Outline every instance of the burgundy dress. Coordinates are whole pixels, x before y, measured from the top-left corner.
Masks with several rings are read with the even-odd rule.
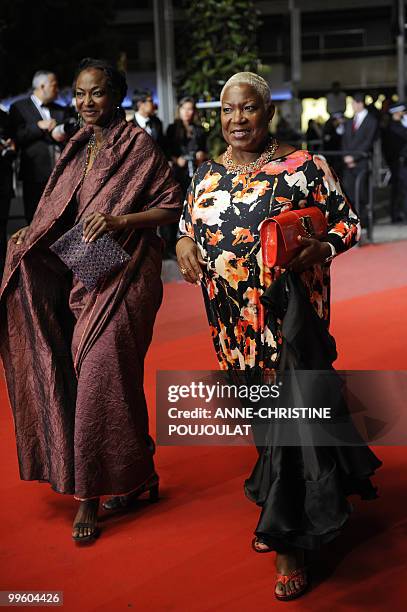
[[[143,130],[121,122],[111,130],[106,143],[82,185],[83,161],[89,130],[82,130],[67,146],[52,175],[23,245],[10,244],[1,294],[1,321],[0,346],[15,425],[21,479],[47,481],[56,492],[72,494],[79,499],[127,493],[137,488],[154,473],[153,454],[154,446],[148,432],[148,415],[143,387],[144,359],[152,337],[154,320],[162,299],[162,285],[160,277],[162,244],[154,229],[130,230],[115,236],[132,257],[123,269],[107,278],[93,292],[87,292],[83,286],[49,249],[49,245],[65,232],[84,215],[97,211],[118,215],[156,207],[180,209],[180,192],[173,180],[167,163],[150,138]]]

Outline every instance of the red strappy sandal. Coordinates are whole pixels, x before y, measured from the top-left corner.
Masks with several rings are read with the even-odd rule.
[[[278,594],[275,590],[275,596],[278,600],[283,601],[287,601],[295,599],[301,596],[305,593],[309,586],[306,567],[305,566],[292,571],[289,575],[285,575],[277,573],[276,576],[276,587],[279,582],[285,586],[289,581],[294,579],[301,584],[300,585],[299,588],[288,595],[284,595]]]

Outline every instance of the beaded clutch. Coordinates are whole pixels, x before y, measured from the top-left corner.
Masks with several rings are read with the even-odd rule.
[[[110,235],[105,233],[93,242],[83,242],[83,224],[80,222],[54,242],[50,247],[73,273],[83,284],[88,291],[92,291],[105,277],[117,270],[130,260],[130,256]]]

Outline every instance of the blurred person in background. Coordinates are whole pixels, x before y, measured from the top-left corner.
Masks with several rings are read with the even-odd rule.
[[[15,144],[11,138],[10,124],[8,114],[0,109],[0,280],[2,275],[5,261],[7,246],[7,226],[10,208],[11,199],[13,195],[13,161],[15,157]]]
[[[277,124],[276,131],[276,138],[283,140],[288,143],[297,146],[302,139],[302,135],[294,129],[288,119],[283,116],[281,116]]]
[[[181,187],[184,198],[193,175],[197,167],[207,159],[207,144],[206,133],[199,121],[195,102],[192,97],[187,96],[182,98],[178,103],[177,116],[174,122],[168,126],[167,133],[167,149],[174,176]],[[175,247],[177,231],[177,225],[170,226],[161,228],[161,234],[167,243],[166,256],[171,257],[175,256]]]
[[[344,114],[346,109],[346,93],[341,90],[341,85],[339,81],[334,81],[331,85],[331,91],[326,95],[327,105],[327,112],[331,115],[339,112]]]
[[[161,121],[155,114],[155,108],[151,92],[144,90],[143,91],[135,90],[133,97],[133,106],[135,111],[134,120],[135,125],[145,130],[152,138],[161,149],[165,152],[165,137],[163,131],[163,126]]]
[[[383,147],[385,150],[385,157],[391,171],[391,202],[390,209],[391,219],[394,224],[402,221],[407,222],[407,106],[405,102],[398,102],[390,106],[389,111],[391,119],[387,127],[383,133]]]
[[[313,119],[309,119],[306,135],[307,147],[309,150],[316,151],[320,150],[322,143],[322,139],[323,133],[322,128],[318,121]]]
[[[359,153],[371,153],[374,141],[378,132],[378,122],[371,113],[369,113],[365,106],[365,96],[361,93],[355,93],[353,97],[352,104],[354,115],[352,119],[348,119],[344,125],[344,133],[342,139],[342,150],[346,152],[343,157],[344,165],[343,179],[345,191],[352,202],[357,206],[356,197],[356,193],[357,177],[361,174],[359,194],[358,211],[360,215],[362,226],[366,226],[367,218],[366,206],[368,202],[368,159]],[[356,152],[354,155],[352,151]]]
[[[374,91],[370,93],[370,97],[372,98],[372,102],[366,106],[366,110],[367,109],[369,113],[371,113],[376,120],[379,121],[381,116],[381,111],[376,105],[377,102],[379,98],[379,93],[376,91]]]
[[[58,83],[56,75],[50,71],[40,70],[35,73],[32,83],[33,91],[31,96],[16,102],[10,106],[10,121],[11,131],[20,152],[20,161],[19,176],[23,184],[23,192],[24,210],[27,223],[30,223],[49,177],[58,158],[64,142],[68,136],[63,128],[66,117],[66,110],[61,106],[55,103],[58,93]]]
[[[323,151],[336,151],[339,153],[342,149],[342,138],[344,131],[344,124],[346,120],[344,116],[341,112],[336,112],[331,115],[323,127]],[[343,158],[339,155],[328,155],[326,157],[340,179],[343,173]]]

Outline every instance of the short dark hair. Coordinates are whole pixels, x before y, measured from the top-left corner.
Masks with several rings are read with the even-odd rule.
[[[133,104],[136,108],[137,110],[139,102],[140,103],[144,103],[147,99],[148,98],[152,98],[152,93],[151,91],[146,89],[144,90],[139,90],[135,89],[133,95]]]
[[[361,92],[357,92],[352,95],[354,96],[352,96],[355,102],[359,102],[365,103],[365,94],[364,94]]]
[[[74,81],[74,87],[76,86],[76,82],[79,74],[85,70],[92,69],[99,69],[106,75],[109,88],[118,95],[120,106],[123,101],[127,93],[128,88],[125,74],[108,61],[101,59],[96,59],[87,57],[81,60],[76,71]]]

